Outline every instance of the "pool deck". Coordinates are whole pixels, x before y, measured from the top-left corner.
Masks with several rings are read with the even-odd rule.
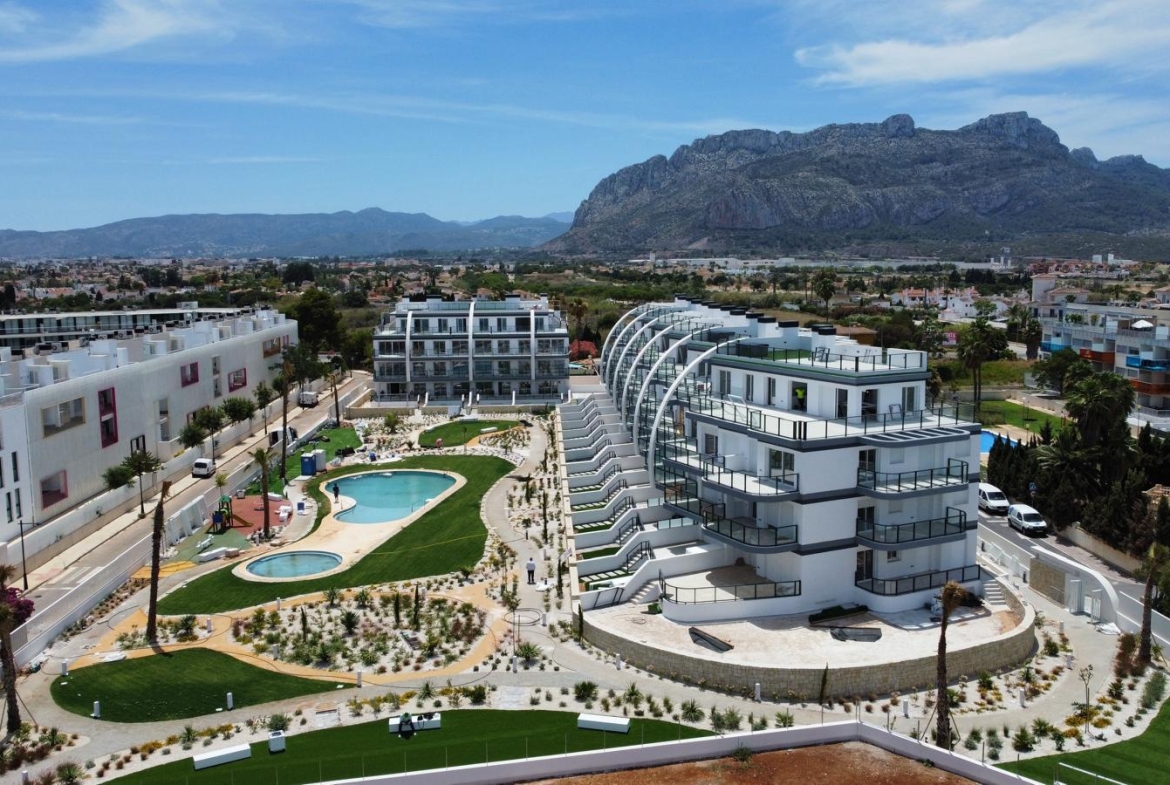
[[[456,482],[423,506],[406,517],[385,524],[349,523],[335,518],[335,513],[352,508],[356,503],[353,498],[341,494],[337,508],[325,515],[318,529],[293,543],[260,550],[255,555],[232,568],[233,574],[245,580],[272,583],[299,581],[306,577],[320,578],[344,571],[361,558],[428,512],[466,484],[466,479],[459,474],[434,470],[410,469],[445,475]],[[256,559],[280,553],[289,553],[296,551],[327,551],[341,556],[342,562],[335,568],[307,576],[283,578],[267,578],[247,572],[247,565]],[[303,517],[294,513],[294,517],[304,518],[315,515],[316,509],[302,487],[298,489],[306,500],[306,513]],[[308,481],[318,483],[319,490],[329,498],[332,506],[332,495],[328,488],[329,480],[315,479]],[[367,472],[373,474],[385,473],[385,466]],[[367,473],[357,473],[347,477],[357,477]]]

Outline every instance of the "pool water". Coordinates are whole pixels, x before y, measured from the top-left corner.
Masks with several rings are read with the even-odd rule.
[[[981,433],[980,452],[985,454],[990,452],[991,449],[994,444],[997,435],[996,433],[984,430]],[[1009,444],[1016,444],[1012,440],[1008,439],[1007,440]],[[1007,437],[1000,437],[1005,439]]]
[[[347,523],[368,524],[392,522],[406,517],[455,484],[455,479],[443,474],[421,471],[390,471],[337,479],[341,495],[353,498],[356,503],[354,507],[336,514],[337,519]],[[326,489],[327,493],[332,493],[332,483]]]
[[[249,573],[260,577],[279,578],[302,577],[328,571],[340,565],[342,561],[341,555],[324,551],[297,551],[267,556],[252,562],[246,568]]]

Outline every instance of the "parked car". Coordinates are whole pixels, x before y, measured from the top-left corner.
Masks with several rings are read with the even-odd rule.
[[[993,514],[1005,514],[1007,513],[1011,503],[1003,492],[995,486],[987,483],[979,483],[978,488],[978,504],[979,508]]]
[[[209,458],[197,458],[192,465],[192,476],[198,478],[209,478],[214,476],[215,472],[215,462]]]
[[[1036,534],[1042,535],[1047,533],[1048,525],[1040,513],[1030,506],[1022,504],[1014,504],[1009,507],[1007,517],[1009,525],[1027,535]]]

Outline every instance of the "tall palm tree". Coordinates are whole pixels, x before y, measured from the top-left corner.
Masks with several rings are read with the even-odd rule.
[[[1078,489],[1084,499],[1100,489],[1100,475],[1097,451],[1086,446],[1078,431],[1071,428],[1064,428],[1056,435],[1051,444],[1038,446],[1036,454],[1038,465],[1052,477],[1067,477],[1073,487]]]
[[[951,750],[951,736],[952,726],[950,718],[950,702],[948,692],[948,678],[946,657],[947,653],[947,644],[946,637],[950,616],[961,603],[967,594],[966,590],[956,582],[950,580],[941,590],[941,618],[937,658],[936,687],[936,708],[937,712],[936,733],[936,745],[944,749]]]
[[[1152,612],[1154,600],[1154,591],[1160,580],[1164,569],[1170,559],[1170,504],[1164,496],[1153,509],[1147,508],[1144,516],[1147,529],[1151,536],[1152,541],[1144,556],[1145,583],[1144,587],[1142,620],[1139,638],[1138,661],[1149,662],[1152,655]]]
[[[161,559],[165,520],[164,506],[170,492],[171,481],[164,481],[154,513],[152,524],[152,552],[146,634],[147,640],[151,643],[157,642],[157,614],[158,592],[161,564]]]
[[[270,530],[269,519],[270,505],[269,494],[271,453],[266,447],[259,447],[252,454],[253,461],[260,469],[260,479],[262,498],[263,522],[263,538],[267,541],[270,537]]]
[[[19,730],[21,723],[20,708],[16,690],[17,669],[11,637],[16,622],[15,611],[7,601],[8,584],[16,577],[16,569],[13,565],[0,564],[0,591],[4,596],[0,601],[0,665],[3,669],[3,683],[7,704],[7,731],[10,735]]]
[[[976,409],[980,409],[982,390],[982,372],[984,363],[1001,356],[1007,345],[1005,333],[993,327],[987,319],[981,316],[967,328],[959,342],[958,357],[961,363],[972,372],[974,400]]]
[[[282,421],[280,475],[282,482],[287,482],[287,471],[286,467],[287,461],[288,421],[288,401],[291,383],[292,366],[286,355],[282,365],[281,386],[280,390],[282,403]],[[267,516],[264,523],[267,530]]]
[[[816,276],[814,280],[814,292],[819,298],[825,302],[825,315],[828,316],[830,312],[830,306],[831,300],[836,291],[836,282],[835,275],[832,271],[826,270],[822,270]]]
[[[1133,408],[1136,397],[1135,389],[1126,378],[1111,372],[1103,372],[1088,376],[1078,382],[1065,393],[1065,409],[1068,415],[1075,420],[1086,445],[1092,447],[1097,445],[1102,435],[1124,421]]]

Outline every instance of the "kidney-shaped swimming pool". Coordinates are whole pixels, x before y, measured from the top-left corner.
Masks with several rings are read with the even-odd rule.
[[[363,474],[336,480],[341,494],[354,499],[356,503],[353,507],[336,514],[337,519],[347,523],[370,524],[392,522],[406,517],[454,485],[457,480],[447,475],[433,472],[404,470]],[[333,494],[333,482],[326,489],[327,493]]]

